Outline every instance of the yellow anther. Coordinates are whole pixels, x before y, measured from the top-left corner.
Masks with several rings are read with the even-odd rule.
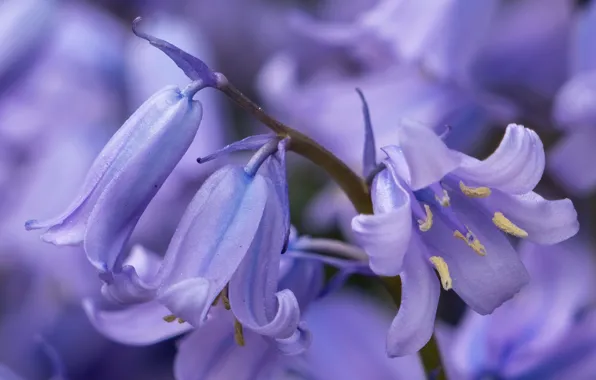
[[[495,225],[501,230],[507,233],[517,237],[524,238],[528,236],[528,233],[524,230],[520,228],[513,223],[508,219],[500,212],[495,212],[492,220]]]
[[[429,258],[431,262],[434,266],[438,273],[441,280],[441,283],[444,290],[448,290],[452,288],[452,280],[449,271],[448,266],[444,259],[438,256],[433,256]]]
[[[243,327],[240,322],[236,319],[235,318],[234,325],[234,334],[235,342],[239,345],[237,346],[243,347],[245,346],[245,342],[243,332]]]
[[[461,191],[467,196],[473,198],[483,198],[488,197],[491,193],[491,192],[490,188],[486,187],[469,187],[465,185],[461,180],[459,184]]]
[[[449,207],[450,205],[450,199],[449,195],[447,191],[443,189],[443,197],[439,198],[436,194],[435,197],[435,199],[439,202],[441,206],[445,207]]]
[[[222,302],[226,310],[230,310],[231,309],[230,302],[228,296],[228,287],[226,286],[222,291],[220,294],[220,296],[222,300]]]
[[[221,293],[219,293],[213,301],[212,304],[213,307],[217,306],[218,303],[220,298],[221,298]]]
[[[426,218],[423,220],[420,219],[416,222],[418,222],[420,231],[425,232],[429,230],[432,226],[433,222],[433,215],[431,211],[429,206],[426,204],[424,204],[424,208],[426,213]]]
[[[178,318],[175,315],[171,314],[163,317],[163,319],[164,321],[169,323],[173,322]]]
[[[485,248],[476,237],[473,236],[471,232],[467,232],[466,236],[463,235],[460,231],[457,230],[454,232],[454,236],[462,240],[471,248],[478,254],[482,256],[486,255],[486,250]]]
[[[181,319],[183,318],[178,318],[178,323],[181,324],[185,323],[185,320]]]

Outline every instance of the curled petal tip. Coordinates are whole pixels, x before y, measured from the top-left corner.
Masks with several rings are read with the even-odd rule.
[[[36,220],[29,220],[25,222],[24,226],[27,231],[28,231],[40,228],[38,224],[40,223]]]
[[[207,87],[216,87],[220,85],[219,81],[226,79],[222,75],[218,75],[210,69],[206,63],[176,46],[166,41],[146,33],[139,31],[138,25],[142,18],[138,17],[133,20],[132,27],[132,31],[136,36],[145,40],[155,47],[159,49],[169,57],[185,74],[189,78],[194,81],[199,81],[203,84],[197,87],[197,91],[202,88]]]

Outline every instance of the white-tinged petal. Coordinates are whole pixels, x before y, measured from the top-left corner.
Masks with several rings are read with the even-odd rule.
[[[189,323],[179,323],[176,321],[168,323],[163,318],[171,314],[169,310],[155,301],[149,302],[128,307],[124,309],[111,311],[103,310],[98,310],[97,307],[91,299],[85,299],[83,302],[83,307],[92,325],[101,333],[112,340],[129,345],[150,345],[168,339],[186,332],[193,328]]]
[[[429,255],[424,245],[418,236],[414,234],[404,261],[404,267],[401,275],[402,291],[401,305],[396,316],[391,323],[387,339],[387,351],[390,357],[398,357],[413,354],[422,348],[429,340],[433,334],[436,314],[440,292],[440,284],[428,260]]]
[[[479,160],[462,154],[461,166],[453,173],[467,184],[499,189],[504,192],[515,194],[522,194],[533,190],[542,177],[545,164],[545,155],[543,145],[537,134],[532,130],[516,124],[510,124],[507,128],[504,136],[498,148],[486,160]]]

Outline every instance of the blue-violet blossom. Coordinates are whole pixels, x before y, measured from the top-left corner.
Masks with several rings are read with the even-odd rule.
[[[356,238],[369,256],[371,269],[378,274],[387,276],[400,275],[403,288],[401,307],[390,329],[387,346],[390,355],[399,356],[415,352],[425,344],[432,334],[439,295],[439,287],[433,268],[439,273],[442,286],[446,290],[453,288],[472,309],[482,314],[488,314],[519,291],[529,280],[526,269],[503,232],[543,244],[554,244],[573,236],[578,230],[577,214],[570,200],[548,201],[532,191],[541,178],[545,160],[542,143],[534,131],[514,124],[508,126],[502,142],[491,156],[481,161],[448,148],[432,130],[403,120],[398,127],[396,145],[383,147],[387,157],[383,162],[384,167],[373,179],[371,187],[374,215],[357,215],[351,223]],[[367,122],[367,145],[373,144],[370,122]],[[374,160],[374,152],[365,159],[365,167],[372,167]]]
[[[450,378],[466,380],[490,378],[523,380],[542,379],[592,379],[596,377],[596,314],[594,308],[595,297],[593,291],[596,286],[596,266],[587,242],[579,237],[557,245],[545,247],[526,242],[521,243],[520,255],[533,281],[513,298],[505,303],[490,316],[481,316],[469,309],[461,324],[455,329],[440,324],[437,331],[439,341],[445,354],[445,365]]]
[[[176,87],[166,87],[152,96],[130,117],[105,146],[91,167],[78,196],[65,212],[57,217],[44,221],[30,220],[25,225],[27,229],[47,229],[41,238],[45,241],[58,245],[73,245],[83,242],[88,259],[101,271],[110,271],[119,265],[121,251],[144,210],[191,144],[198,129],[202,114],[202,105],[191,97],[204,86],[201,81],[195,81],[182,90]]]

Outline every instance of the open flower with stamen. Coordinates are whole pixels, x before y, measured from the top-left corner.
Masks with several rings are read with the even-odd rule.
[[[396,145],[383,147],[386,156],[382,169],[374,178],[371,186],[374,215],[359,215],[353,219],[352,226],[355,236],[369,256],[371,269],[378,274],[388,276],[401,275],[403,289],[401,307],[390,329],[387,346],[390,355],[399,356],[415,352],[431,338],[440,290],[433,269],[437,269],[443,288],[455,290],[470,307],[480,314],[488,314],[519,291],[529,280],[527,271],[505,235],[510,235],[543,244],[555,244],[575,235],[579,228],[576,212],[570,200],[548,201],[532,191],[541,178],[545,161],[542,143],[534,131],[514,124],[508,126],[502,142],[493,154],[482,161],[447,148],[441,139],[430,130],[404,121],[398,126]]]
[[[437,325],[437,337],[445,356],[445,367],[450,379],[472,380],[488,378],[497,379],[596,379],[596,294],[592,291],[596,286],[594,251],[587,242],[579,236],[563,243],[551,246],[541,246],[524,241],[520,245],[519,253],[533,281],[513,298],[505,303],[491,315],[481,316],[469,309],[457,328],[441,324]]]
[[[151,200],[183,156],[195,137],[202,117],[202,103],[193,100],[193,95],[204,86],[202,80],[196,80],[182,90],[176,87],[166,87],[152,96],[130,117],[105,146],[91,167],[78,196],[63,214],[45,221],[30,220],[24,225],[28,230],[45,229],[42,240],[58,245],[71,245],[83,243],[87,255],[92,264],[101,271],[111,271],[118,268],[121,258],[121,252],[141,215]]]

